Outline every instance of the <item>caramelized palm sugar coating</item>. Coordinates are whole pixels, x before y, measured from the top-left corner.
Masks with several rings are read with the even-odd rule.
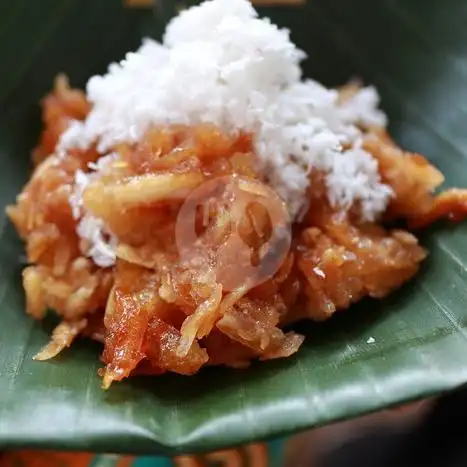
[[[312,200],[307,220],[308,227],[302,231],[298,240],[298,266],[304,277],[304,288],[307,299],[306,307],[299,307],[299,312],[302,316],[317,320],[328,319],[336,310],[345,309],[365,296],[376,298],[383,298],[411,278],[418,270],[420,262],[425,258],[427,253],[418,243],[417,239],[410,233],[400,230],[387,231],[382,226],[374,224],[363,224],[352,222],[352,217],[333,212],[326,201],[319,194],[322,183],[319,177],[315,177],[311,195]]]
[[[104,320],[106,331],[104,352],[102,358],[106,366],[104,377],[104,385],[109,386],[113,380],[119,380],[128,376],[143,361],[159,372],[172,371],[183,374],[194,374],[208,361],[207,351],[195,343],[191,346],[186,355],[179,355],[178,350],[181,338],[180,328],[185,318],[184,312],[165,301],[159,296],[160,278],[157,272],[121,261],[117,264],[115,284],[109,299]]]
[[[458,222],[464,219],[467,213],[467,190],[455,188],[448,189],[433,197],[434,190],[438,189],[444,181],[444,175],[432,165],[422,155],[402,151],[383,130],[375,129],[369,134],[364,143],[364,148],[372,154],[378,162],[379,170],[383,180],[393,188],[395,195],[385,214],[385,219],[407,219],[410,227],[415,228],[425,227],[441,219],[447,219],[453,222]]]
[[[115,285],[109,299],[104,321],[107,330],[103,360],[107,365],[104,375],[104,386],[135,372],[142,361],[147,369],[148,364],[158,372],[169,371],[185,374],[196,373],[202,365],[216,361],[214,354],[216,338],[210,335],[222,334],[227,347],[244,348],[241,361],[224,356],[218,359],[225,365],[238,366],[254,358],[268,359],[289,356],[297,350],[304,338],[293,333],[284,334],[278,325],[287,308],[280,294],[280,283],[265,292],[255,292],[241,286],[235,290],[224,290],[214,271],[221,261],[220,250],[225,244],[225,223],[214,212],[203,234],[203,248],[198,252],[194,244],[189,257],[179,258],[175,235],[180,204],[194,187],[208,180],[234,174],[240,182],[246,175],[250,180],[258,178],[250,138],[244,135],[228,138],[213,127],[206,126],[193,129],[177,128],[151,131],[144,142],[133,148],[121,148],[121,157],[108,165],[103,179],[92,182],[84,195],[85,208],[105,221],[121,243],[117,249],[118,262],[115,273]],[[226,187],[226,200],[235,205],[237,187]],[[288,271],[278,271],[280,282],[285,282],[291,269],[289,264]],[[257,226],[265,225],[257,211]],[[243,219],[229,219],[237,225]],[[116,206],[125,206],[124,210],[118,210]],[[138,225],[138,229],[133,229],[129,226]]]
[[[43,101],[44,129],[39,146],[33,151],[37,165],[28,184],[7,212],[26,245],[29,266],[22,272],[28,313],[39,320],[50,307],[63,319],[53,334],[50,343],[36,358],[49,359],[70,345],[79,334],[103,342],[104,387],[133,374],[157,374],[173,372],[190,376],[206,365],[223,365],[243,369],[253,360],[287,357],[298,351],[304,336],[282,330],[284,325],[304,318],[321,321],[364,297],[382,298],[414,276],[427,253],[412,234],[401,230],[387,231],[381,224],[361,224],[356,205],[347,213],[337,212],[327,202],[322,173],[310,174],[309,209],[302,222],[293,226],[293,240],[276,272],[253,286],[237,272],[234,289],[227,288],[217,275],[230,265],[244,261],[241,252],[229,251],[226,257],[224,245],[231,233],[223,210],[196,212],[195,229],[201,238],[182,256],[176,233],[180,209],[191,193],[206,182],[228,176],[235,181],[224,186],[223,200],[253,262],[258,260],[264,240],[271,235],[272,223],[262,208],[245,211],[240,203],[241,183],[251,196],[262,196],[266,181],[258,170],[250,134],[226,135],[213,126],[152,128],[138,144],[116,146],[100,173],[83,192],[84,209],[102,220],[117,240],[115,267],[99,268],[83,253],[88,245],[76,235],[77,222],[70,206],[77,169],[89,172],[88,163],[98,160],[96,150],[72,150],[63,158],[53,153],[59,136],[72,119],[83,120],[90,108],[81,92],[68,89],[65,78],[59,78],[54,92]],[[443,182],[443,176],[421,156],[402,152],[382,129],[367,129],[364,147],[377,159],[382,179],[393,188],[394,196],[385,218],[408,219],[413,225],[426,225],[441,217],[460,219],[466,214],[466,191],[454,190],[434,197],[431,192]]]
[[[420,155],[403,151],[384,133],[375,131],[367,137],[364,143],[364,148],[373,155],[378,162],[379,170],[383,180],[393,188],[395,195],[386,213],[387,219],[410,218],[426,213],[431,209],[433,201],[433,191],[444,182],[444,175]]]
[[[73,217],[69,201],[73,188],[75,170],[86,167],[86,162],[94,159],[96,155],[85,153],[75,153],[63,160],[54,155],[47,158],[35,169],[31,179],[17,199],[16,204],[7,208],[7,213],[22,238],[26,243],[27,260],[32,264],[23,271],[23,284],[26,291],[27,309],[28,313],[37,318],[42,318],[47,308],[54,308],[65,320],[78,320],[88,314],[103,310],[112,284],[113,271],[97,268],[90,259],[81,256],[78,237],[76,233],[76,222]]]
[[[76,89],[70,89],[67,77],[64,75],[58,75],[55,81],[55,85],[54,92],[46,96],[42,103],[42,117],[44,128],[38,146],[33,150],[32,157],[34,163],[38,164],[55,151],[56,146],[60,136],[67,128],[71,120],[84,120],[88,114],[91,107],[87,100],[84,92]]]

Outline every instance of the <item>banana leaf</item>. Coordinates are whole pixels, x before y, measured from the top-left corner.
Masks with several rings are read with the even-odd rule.
[[[363,302],[324,324],[303,326],[307,339],[299,353],[286,360],[257,364],[244,371],[212,368],[194,377],[167,376],[137,379],[114,385],[107,393],[101,390],[98,374],[100,346],[83,340],[52,362],[36,363],[31,358],[47,341],[53,322],[35,322],[25,315],[20,273],[24,262],[23,247],[2,212],[0,251],[0,448],[33,447],[62,449],[169,454],[207,450],[290,433],[445,391],[467,382],[467,225],[441,226],[426,233],[421,240],[431,252],[419,277],[386,300]],[[291,28],[293,40],[310,55],[304,65],[305,73],[329,85],[342,84],[355,75],[378,86],[382,96],[382,105],[390,117],[392,134],[403,147],[426,154],[446,175],[446,185],[467,186],[467,3],[463,0],[311,0],[300,6],[261,8],[278,24]],[[67,72],[74,86],[83,86],[90,75],[103,72],[110,61],[121,59],[126,51],[138,47],[142,35],[160,36],[161,17],[149,9],[128,9],[118,0],[76,0],[0,1],[0,164],[0,203],[11,203],[29,174],[29,153],[41,129],[38,101],[48,91],[57,72]]]

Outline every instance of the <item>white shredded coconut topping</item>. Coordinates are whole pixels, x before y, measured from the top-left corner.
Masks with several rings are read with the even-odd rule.
[[[103,268],[112,266],[115,262],[116,258],[115,252],[117,245],[117,239],[108,229],[103,221],[86,211],[83,206],[83,195],[84,191],[91,181],[99,176],[98,171],[103,169],[116,158],[116,154],[110,154],[99,159],[97,163],[89,163],[88,165],[92,172],[86,173],[80,170],[75,173],[75,187],[70,199],[73,217],[79,220],[76,231],[81,240],[80,246],[83,253],[87,256],[93,259],[94,263]]]
[[[68,148],[77,148],[86,149],[89,145],[89,141],[85,140],[84,135],[84,123],[80,121],[76,120],[72,120],[66,130],[61,136],[59,141],[57,145],[56,151],[59,157],[65,157]]]
[[[260,19],[248,0],[210,0],[184,11],[168,25],[162,44],[146,38],[139,50],[128,53],[120,63],[110,65],[106,75],[92,77],[87,84],[87,96],[94,107],[84,123],[74,123],[63,135],[59,143],[59,152],[75,146],[84,147],[96,142],[99,153],[105,154],[120,142],[137,142],[151,125],[215,123],[227,131],[247,130],[254,134],[255,148],[271,185],[285,201],[294,217],[303,214],[309,182],[308,175],[312,166],[325,172],[330,203],[344,210],[358,202],[364,220],[374,220],[384,211],[392,194],[391,189],[381,182],[376,161],[360,145],[361,132],[356,124],[386,125],[386,117],[378,108],[378,94],[374,88],[363,88],[343,104],[339,104],[337,91],[328,89],[313,80],[302,80],[300,62],[306,55],[290,41],[288,30],[278,28],[267,19]],[[93,243],[89,230],[82,227],[78,232]],[[342,144],[350,145],[350,149],[342,151]]]

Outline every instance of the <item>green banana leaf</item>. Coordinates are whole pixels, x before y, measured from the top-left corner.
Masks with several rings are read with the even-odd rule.
[[[213,368],[193,377],[169,376],[137,379],[115,385],[107,392],[102,391],[97,373],[100,346],[83,340],[52,362],[32,362],[32,357],[47,341],[53,322],[37,323],[25,315],[20,273],[24,259],[22,245],[2,212],[0,251],[0,448],[26,447],[167,454],[205,450],[286,434],[445,391],[467,382],[467,225],[441,226],[424,234],[422,241],[432,252],[419,277],[384,301],[365,301],[324,324],[304,326],[307,339],[299,353],[290,359],[255,365],[244,371]],[[379,86],[383,106],[391,118],[391,132],[404,147],[427,154],[446,175],[446,185],[467,186],[467,3],[463,0],[309,0],[304,6],[261,9],[279,24],[291,28],[294,41],[310,54],[304,66],[306,73],[330,85],[342,84],[355,75]],[[108,62],[122,58],[125,52],[138,46],[143,35],[159,36],[162,18],[149,9],[125,9],[119,0],[0,0],[0,203],[11,203],[29,174],[29,152],[40,132],[39,99],[49,90],[56,72],[67,72],[74,86],[83,86],[90,75],[104,71]],[[164,14],[171,10],[164,1]]]

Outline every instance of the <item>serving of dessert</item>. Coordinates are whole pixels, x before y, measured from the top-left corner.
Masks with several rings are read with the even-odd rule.
[[[210,0],[182,12],[168,24],[162,44],[146,38],[139,50],[130,53],[119,63],[110,65],[107,74],[90,78],[85,92],[70,88],[66,76],[58,75],[53,91],[42,101],[44,130],[33,154],[34,169],[29,181],[7,212],[25,244],[29,264],[22,273],[28,313],[38,320],[51,308],[62,318],[48,345],[35,358],[41,360],[53,358],[81,335],[103,342],[103,387],[134,374],[197,373],[204,365],[248,366],[251,361],[287,357],[298,351],[305,337],[283,328],[302,319],[322,321],[365,297],[381,299],[413,277],[428,254],[412,232],[441,218],[461,220],[467,212],[467,191],[457,188],[433,195],[445,177],[421,155],[402,151],[386,132],[387,117],[379,108],[377,90],[354,83],[333,90],[302,77],[300,63],[306,56],[289,39],[288,32],[259,17],[248,0]],[[386,228],[392,221],[405,221],[408,230]]]

